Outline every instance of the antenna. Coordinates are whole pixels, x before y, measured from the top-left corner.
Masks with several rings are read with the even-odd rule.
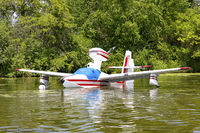
[[[115,46],[111,48],[107,53],[111,53],[116,47]]]

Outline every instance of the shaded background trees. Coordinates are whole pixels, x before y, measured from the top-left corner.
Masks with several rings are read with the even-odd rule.
[[[176,0],[150,0],[146,1],[136,0],[114,0],[112,1],[106,0],[21,0],[6,0],[0,2],[0,51],[1,55],[0,60],[0,76],[17,76],[13,69],[18,68],[24,68],[68,72],[73,72],[78,68],[86,65],[89,60],[86,52],[92,47],[100,47],[107,50],[114,46],[118,47],[110,57],[109,62],[104,63],[104,65],[110,64],[115,65],[121,65],[124,53],[126,49],[132,50],[136,64],[145,65],[152,64],[154,69],[171,67],[188,66],[193,67],[196,72],[200,71],[199,64],[200,66],[200,13],[198,1]],[[105,71],[112,72],[113,70],[107,70]]]

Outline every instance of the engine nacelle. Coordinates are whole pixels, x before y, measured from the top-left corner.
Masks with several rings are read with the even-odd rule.
[[[108,57],[109,57],[109,53],[100,48],[93,48],[89,50],[89,55],[93,60],[94,62],[92,66],[93,68],[98,69],[100,70],[102,61],[107,61]]]

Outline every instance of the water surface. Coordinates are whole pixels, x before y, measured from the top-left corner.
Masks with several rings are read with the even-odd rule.
[[[166,133],[170,132],[193,133],[200,133],[200,75],[177,74],[161,75],[159,79],[160,88],[154,88],[148,85],[148,79],[135,80],[134,89],[124,90],[117,88],[105,88],[101,89],[97,88],[91,89],[65,89],[60,83],[58,78],[50,78],[50,87],[45,90],[38,90],[39,78],[0,78],[0,132],[103,132],[101,133],[108,132],[143,132],[147,133],[152,132],[159,132]]]

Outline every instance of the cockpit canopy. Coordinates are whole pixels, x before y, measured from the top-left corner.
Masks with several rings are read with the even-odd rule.
[[[101,73],[102,72],[97,69],[91,68],[81,68],[77,70],[74,74],[80,74],[84,75],[90,80],[98,80],[99,77]]]

